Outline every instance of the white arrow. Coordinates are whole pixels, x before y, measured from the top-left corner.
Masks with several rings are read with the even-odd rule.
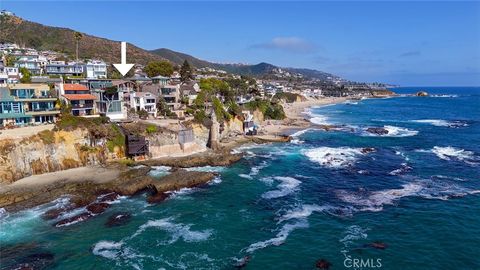
[[[126,64],[126,42],[121,42],[121,64],[113,64],[116,69],[123,75],[121,76],[125,76],[134,65],[135,64]]]

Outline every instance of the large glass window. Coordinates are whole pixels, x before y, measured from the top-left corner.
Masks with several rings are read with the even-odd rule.
[[[121,105],[122,105],[120,101],[115,101],[111,103],[108,109],[108,112],[121,112]]]
[[[21,102],[1,102],[0,105],[0,113],[22,113],[22,107],[20,103]]]

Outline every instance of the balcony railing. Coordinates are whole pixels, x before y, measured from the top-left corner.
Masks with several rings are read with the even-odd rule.
[[[82,109],[93,108],[94,106],[94,104],[72,104],[71,107],[73,109]]]
[[[29,109],[25,111],[28,112],[42,112],[55,111],[59,109],[54,108],[32,108],[34,109]]]

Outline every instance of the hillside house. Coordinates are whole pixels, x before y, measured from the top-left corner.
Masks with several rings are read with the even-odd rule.
[[[58,84],[58,89],[59,95],[64,102],[71,107],[71,111],[72,115],[77,116],[86,116],[95,115],[96,113],[95,109],[97,97],[91,94],[89,89],[85,86],[80,84]]]
[[[88,78],[99,79],[103,79],[107,78],[107,66],[105,62],[100,60],[90,60],[92,61],[88,61],[85,65],[86,77]]]
[[[59,75],[66,76],[70,75],[77,76],[83,76],[85,71],[85,67],[83,64],[74,62],[65,63],[65,61],[50,61],[45,67],[45,73],[49,75]]]
[[[8,114],[3,116],[3,119],[7,119],[5,123],[8,123],[16,125],[54,123],[60,113],[59,108],[57,108],[56,103],[57,98],[51,95],[50,88],[47,84],[14,84],[7,87],[8,93],[3,90],[2,99],[2,111],[0,114],[6,113]]]

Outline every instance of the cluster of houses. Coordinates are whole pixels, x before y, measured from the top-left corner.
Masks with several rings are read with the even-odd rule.
[[[73,61],[58,61],[65,55],[51,51],[39,51],[34,49],[21,47],[16,44],[5,43],[0,45],[0,127],[9,127],[50,123],[54,123],[58,118],[62,104],[70,108],[71,114],[75,116],[92,117],[104,116],[108,117],[113,121],[123,121],[139,117],[141,112],[151,118],[159,118],[157,106],[160,100],[166,104],[167,108],[179,118],[184,117],[185,106],[193,103],[200,89],[197,82],[181,83],[178,71],[170,77],[158,76],[149,79],[138,66],[134,76],[122,80],[108,79],[107,74],[107,64],[101,60]],[[27,69],[31,75],[29,83],[21,83],[23,76],[21,72],[22,67]]]
[[[56,59],[64,57],[64,55],[53,51],[40,51],[30,48],[20,48],[17,44],[8,43],[4,44],[0,44],[0,54],[7,55],[15,60],[13,67],[6,67],[5,59],[0,62],[0,83],[16,83],[21,79],[20,69],[23,68],[27,69],[32,76],[47,76],[51,77],[72,76],[84,76],[87,78],[98,79],[107,78],[107,64],[103,61],[99,60],[77,61],[60,61]]]
[[[150,118],[156,118],[158,113],[157,106],[159,98],[163,98],[168,107],[180,118],[184,116],[185,105],[181,99],[193,101],[199,90],[197,83],[183,84],[173,84],[169,78],[143,78],[140,82],[136,77],[123,80],[76,78],[65,79],[69,82],[51,80],[47,82],[21,84],[23,83],[8,84],[0,86],[0,127],[8,127],[54,123],[58,118],[62,103],[70,109],[70,113],[75,116],[92,117],[104,116],[109,117],[111,121],[124,121],[138,116],[138,112],[145,111]]]

